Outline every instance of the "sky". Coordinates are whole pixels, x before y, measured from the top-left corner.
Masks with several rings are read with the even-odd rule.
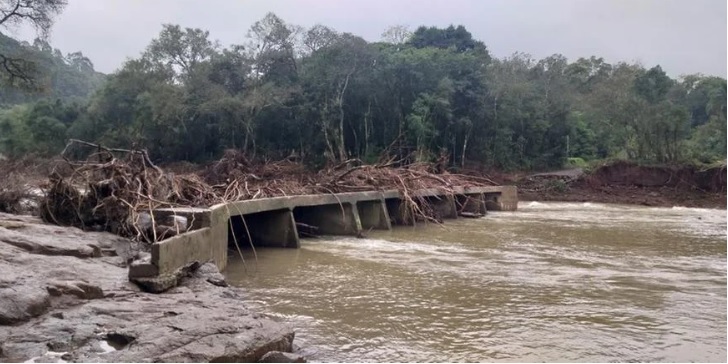
[[[465,26],[475,38],[484,42],[493,56],[501,58],[517,52],[527,53],[539,59],[559,52],[572,61],[580,57],[599,56],[610,62],[641,62],[646,68],[659,64],[670,76],[698,73],[726,77],[726,0],[408,0],[146,0],[69,0],[68,6],[58,18],[51,35],[51,44],[65,53],[81,51],[93,61],[97,70],[107,74],[119,68],[127,58],[137,58],[166,22],[209,30],[211,37],[224,45],[244,43],[250,26],[271,11],[289,23],[308,27],[321,24],[360,36],[369,41],[380,40],[382,32],[392,25],[406,25],[412,30],[421,25],[445,27],[451,24]],[[22,39],[32,39],[33,35],[27,28],[10,33]]]

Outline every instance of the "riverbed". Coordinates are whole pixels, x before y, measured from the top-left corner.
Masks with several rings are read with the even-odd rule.
[[[680,207],[657,208],[589,203],[551,203],[525,202],[514,212],[494,212],[481,219],[446,220],[444,225],[426,224],[365,233],[366,238],[328,237],[301,240],[301,249],[260,249],[244,251],[245,264],[233,255],[225,276],[231,284],[246,288],[247,303],[295,328],[297,344],[310,361],[424,362],[439,361],[580,361],[654,361],[663,362],[686,361],[726,362],[726,211]]]

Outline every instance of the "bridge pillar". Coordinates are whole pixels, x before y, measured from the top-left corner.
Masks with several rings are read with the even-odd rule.
[[[252,239],[252,244],[257,247],[267,247],[300,248],[300,242],[292,213],[290,209],[281,209],[243,215],[231,216],[230,219],[229,235],[228,242],[234,244],[236,240],[242,247]]]
[[[501,211],[516,211],[518,203],[517,188],[514,186],[502,186],[500,192],[495,192],[491,193],[487,192],[485,193],[486,205],[488,210]]]
[[[328,235],[357,235],[363,230],[357,209],[352,206],[352,203],[342,203],[340,204],[333,204],[313,206],[301,206],[294,208],[293,213],[296,222],[302,223],[316,228],[318,233]]]
[[[356,202],[356,206],[360,219],[362,229],[366,230],[369,229],[380,229],[387,230],[391,229],[390,217],[384,201],[382,200],[377,200],[373,201],[362,201]]]
[[[483,193],[477,193],[475,194],[470,194],[458,195],[457,197],[458,213],[464,212],[485,215],[487,212],[487,208],[485,199]]]
[[[458,216],[458,212],[454,196],[452,195],[444,195],[440,196],[430,196],[426,198],[431,207],[434,211],[436,217],[443,219],[456,219]]]

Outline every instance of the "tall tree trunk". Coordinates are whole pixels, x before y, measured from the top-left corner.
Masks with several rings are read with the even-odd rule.
[[[344,82],[343,86],[339,94],[338,101],[339,110],[340,114],[338,131],[338,142],[339,156],[341,163],[347,159],[346,152],[344,137],[344,119],[345,117],[343,105],[343,100],[346,90],[348,86],[349,80],[355,69],[352,69],[347,75]]]
[[[497,110],[498,104],[498,95],[495,95],[493,105],[494,118],[493,122],[494,126],[494,134],[493,143],[491,143],[492,147],[491,154],[493,158],[495,157],[497,140],[497,136],[499,132],[498,127],[498,114]]]
[[[464,137],[461,159],[461,167],[465,167],[466,153],[468,141],[472,131],[472,126],[470,126]]]
[[[328,96],[321,112],[321,120],[320,122],[321,128],[324,134],[324,137],[327,148],[327,155],[328,153],[327,159],[331,162],[335,162],[336,158],[336,155],[334,151],[333,144],[329,136],[328,129],[328,122],[327,118],[328,110]]]
[[[366,156],[368,156],[369,152],[369,133],[370,133],[368,125],[369,125],[369,121],[371,114],[371,101],[369,101],[368,104],[367,112],[365,113],[364,120],[364,139],[365,137],[364,154]]]

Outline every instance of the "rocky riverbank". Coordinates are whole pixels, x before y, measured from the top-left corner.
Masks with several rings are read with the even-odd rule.
[[[37,362],[210,362],[214,361],[247,362],[270,360],[272,351],[291,352],[294,332],[289,328],[248,310],[242,305],[243,294],[239,289],[221,286],[222,277],[213,264],[204,264],[181,280],[179,285],[162,294],[145,293],[127,279],[127,264],[139,251],[129,240],[107,233],[84,232],[76,228],[46,225],[36,217],[0,214],[0,362],[32,361]]]

